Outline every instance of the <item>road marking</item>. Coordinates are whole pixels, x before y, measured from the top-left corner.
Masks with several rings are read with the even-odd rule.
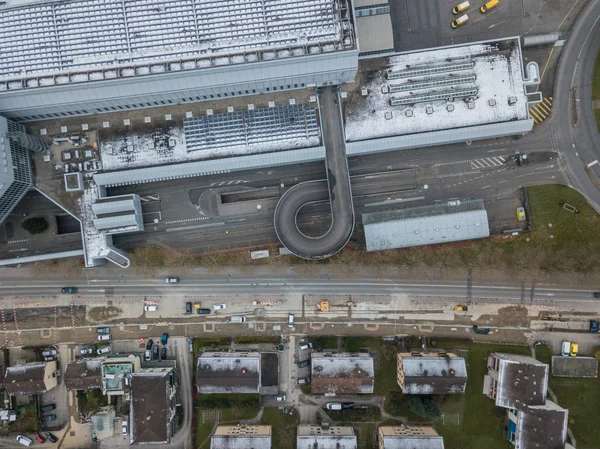
[[[20,239],[22,240],[17,240],[7,241],[8,244],[18,243],[22,243],[30,241],[27,239]]]
[[[506,160],[503,156],[498,156],[496,157],[484,158],[470,161],[471,163],[471,168],[480,168],[493,167],[500,166],[504,164]]]
[[[391,200],[374,203],[371,203],[365,204],[365,207],[375,206],[384,205],[392,203],[403,202],[416,201],[425,199],[425,196],[420,196],[422,197],[404,198]]]
[[[577,4],[578,4],[580,0],[576,0],[576,1],[567,13],[561,22],[556,29],[556,31],[559,31],[560,28],[564,23]]]
[[[529,110],[529,114],[530,118],[534,120],[535,124],[539,125],[550,115],[552,107],[552,97],[543,98],[543,102],[530,107]]]
[[[473,171],[457,173],[454,173],[438,175],[437,178],[443,178],[459,176],[463,176],[468,175],[481,173],[481,171],[479,170],[475,170]]]
[[[188,222],[202,220],[210,219],[210,217],[199,217],[195,218],[187,219],[168,221],[164,222],[164,224],[172,224]]]
[[[492,186],[490,185],[488,185],[481,188],[483,190],[484,189],[486,189]]]
[[[166,232],[175,232],[202,228],[213,227],[225,225],[225,222],[221,222],[217,223],[213,223],[201,225],[186,226],[182,227],[174,228],[170,228],[166,229]]]

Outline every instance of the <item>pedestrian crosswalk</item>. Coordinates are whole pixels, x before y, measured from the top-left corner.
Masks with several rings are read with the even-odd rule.
[[[540,103],[530,107],[529,114],[530,118],[534,120],[535,124],[539,124],[543,122],[547,118],[551,111],[552,107],[552,97],[547,97]]]
[[[492,157],[479,159],[470,161],[472,169],[478,169],[504,165],[505,161],[505,158],[501,156],[496,157]]]

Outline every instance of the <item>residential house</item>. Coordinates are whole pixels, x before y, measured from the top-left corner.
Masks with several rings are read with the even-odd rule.
[[[467,382],[467,374],[465,360],[452,353],[441,353],[414,352],[410,353],[397,353],[397,382],[404,394],[424,394],[431,395],[464,394]]]
[[[172,366],[162,368],[146,368],[130,375],[130,391],[131,395],[130,414],[130,444],[149,444],[168,443],[176,428],[176,422],[174,425],[176,402],[176,375]]]
[[[105,358],[102,364],[102,384],[103,394],[110,396],[118,396],[126,394],[130,391],[130,375],[141,370],[141,360],[138,355],[130,354],[128,355],[115,355]]]
[[[47,392],[57,386],[59,373],[56,360],[47,362],[37,362],[29,363],[7,367],[2,385],[10,396],[40,394]]]
[[[259,352],[204,352],[199,356],[197,361],[196,382],[198,392],[204,394],[233,393],[259,393],[261,382],[261,357]]]
[[[374,361],[372,355],[365,353],[333,353],[329,352],[323,353],[313,352],[311,355],[311,388],[313,394],[328,394],[332,395],[355,394],[369,394],[374,392]]]
[[[546,401],[546,396],[548,381],[549,369],[548,365],[537,360],[530,356],[500,353],[492,353],[487,360],[488,373],[484,378],[484,394],[494,400],[496,405],[505,408],[517,408],[522,405],[544,405]]]
[[[334,426],[325,428],[317,426],[305,425],[300,425],[297,429],[297,449],[357,449],[357,439],[353,427],[342,427]]]
[[[568,411],[547,399],[549,366],[529,356],[501,353],[492,353],[487,360],[488,374],[485,376],[483,394],[494,400],[496,405],[507,409],[508,429],[506,433],[507,439],[513,443],[516,449],[568,449],[573,447],[566,442],[568,419]]]
[[[444,449],[444,443],[443,439],[435,430],[432,426],[424,425],[413,425],[407,426],[404,425],[400,426],[380,426],[378,430],[378,449]]]
[[[86,359],[65,363],[64,382],[67,390],[80,390],[101,389],[103,385],[102,380],[102,373],[101,371],[103,359],[97,358],[99,359]]]
[[[271,449],[271,426],[265,425],[241,425],[233,426],[227,425],[217,426],[211,438],[211,442],[210,449]]]

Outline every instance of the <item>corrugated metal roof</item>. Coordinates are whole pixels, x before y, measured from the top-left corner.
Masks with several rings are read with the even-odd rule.
[[[357,0],[353,3],[355,8],[359,8],[368,6],[372,6],[384,4],[388,4],[388,0]]]
[[[98,185],[108,187],[160,181],[215,174],[258,168],[309,162],[325,159],[325,147],[321,146],[296,150],[282,151],[277,152],[193,162],[113,172],[95,174],[94,179]]]
[[[471,201],[462,201],[459,205],[451,206],[444,204],[397,210],[371,213],[362,215],[365,232],[365,238],[368,251],[383,250],[435,244],[489,237],[490,233],[487,213],[483,208],[483,200],[475,200]]]
[[[92,204],[92,211],[97,215],[110,214],[123,212],[127,211],[131,211],[135,210],[134,202],[131,198],[127,200],[113,201],[109,201],[103,202],[100,200],[99,202]]]
[[[375,153],[396,150],[420,148],[435,145],[439,145],[505,136],[522,134],[531,131],[534,123],[532,119],[505,122],[434,131],[395,136],[391,137],[350,142],[346,144],[347,156]]]
[[[386,50],[393,51],[394,47],[393,29],[390,14],[380,14],[378,15],[366,16],[357,18],[357,31],[360,53],[378,52]]]

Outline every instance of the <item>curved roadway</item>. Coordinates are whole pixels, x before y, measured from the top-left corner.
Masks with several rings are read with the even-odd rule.
[[[326,153],[327,182],[323,181],[304,182],[296,185],[287,191],[280,199],[276,207],[274,219],[275,230],[280,241],[291,252],[301,258],[317,260],[332,256],[343,248],[351,237],[355,223],[349,172],[347,162],[340,104],[339,99],[331,87],[324,88],[319,96],[320,110]],[[297,228],[297,215],[302,206],[312,202],[323,200],[323,193],[326,188],[329,192],[332,221],[330,229],[322,236],[314,238],[305,235]]]
[[[551,124],[551,129],[553,136],[553,144],[560,153],[568,169],[567,178],[568,182],[582,193],[596,210],[600,213],[600,191],[586,171],[586,165],[595,160],[600,160],[600,136],[595,120],[592,103],[592,82],[595,60],[600,48],[600,0],[591,0],[581,12],[566,40],[565,47],[562,51],[557,71],[553,101],[553,114]]]

